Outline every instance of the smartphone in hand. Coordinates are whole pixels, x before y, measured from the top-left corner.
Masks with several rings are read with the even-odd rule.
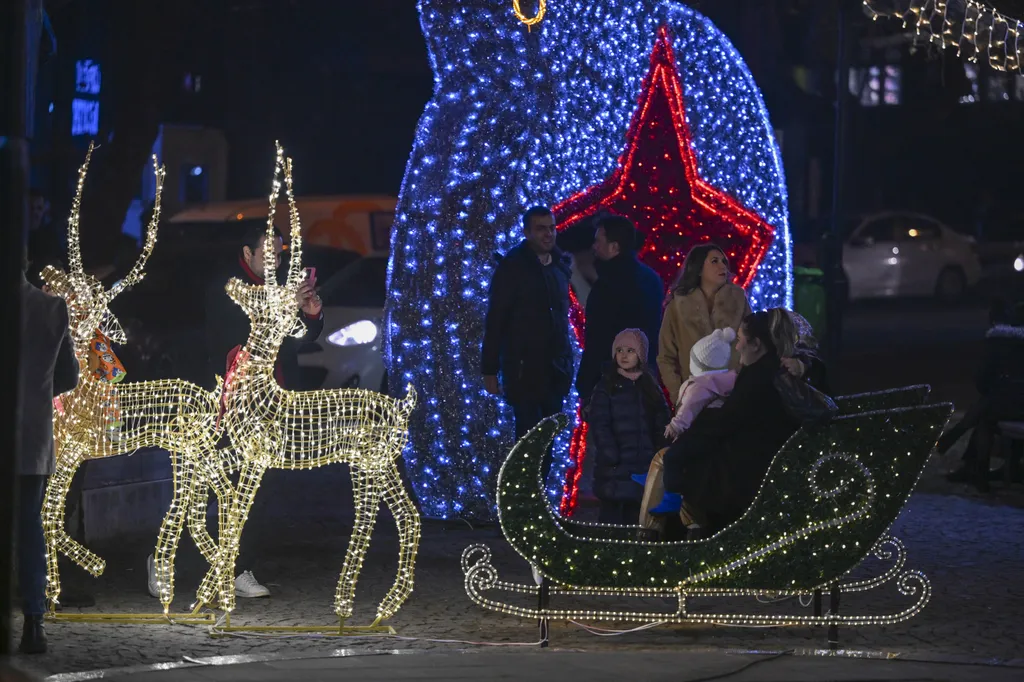
[[[316,268],[312,267],[304,268],[306,275],[306,280],[311,287],[315,287],[316,281]]]

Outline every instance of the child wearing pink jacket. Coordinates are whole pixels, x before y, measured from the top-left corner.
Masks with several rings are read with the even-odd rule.
[[[671,442],[689,428],[702,410],[722,407],[726,397],[732,392],[738,374],[728,369],[733,343],[736,338],[736,331],[730,328],[717,330],[696,342],[690,351],[690,365],[691,377],[681,385],[677,400],[675,414],[665,430],[665,438]],[[641,504],[639,523],[645,530],[642,534],[647,538],[650,532],[657,536],[663,532],[665,515],[679,512],[682,502],[681,496],[675,493],[666,493],[662,475],[664,449],[656,454],[646,475],[638,475],[631,477],[645,488]]]
[[[725,398],[733,389],[737,376],[736,372],[728,369],[732,345],[736,337],[736,331],[730,328],[717,329],[711,334],[701,339],[692,347],[689,358],[691,375],[682,385],[676,400],[676,409],[675,414],[665,431],[665,437],[671,441],[676,440],[681,433],[689,428],[697,416],[703,409],[721,407]]]

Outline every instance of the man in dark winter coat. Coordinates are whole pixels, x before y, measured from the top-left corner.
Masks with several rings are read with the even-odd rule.
[[[41,513],[47,482],[55,467],[55,450],[52,425],[54,397],[76,387],[79,376],[79,365],[69,331],[68,309],[63,300],[45,293],[29,283],[25,275],[29,258],[25,255],[20,290],[22,311],[18,395],[15,404],[18,428],[14,471],[17,479],[17,565],[21,597],[23,601],[24,627],[20,651],[30,654],[46,653],[47,643],[43,623],[46,607],[46,555]]]
[[[584,349],[576,384],[577,390],[585,405],[598,380],[607,356],[607,351],[618,332],[625,328],[639,328],[651,339],[659,339],[665,286],[655,271],[638,260],[637,251],[641,241],[633,223],[623,216],[608,215],[598,219],[594,247],[597,263],[598,278],[591,291],[586,306],[586,323]]]
[[[236,278],[246,284],[263,285],[265,277],[263,255],[266,234],[264,226],[257,224],[245,232],[235,261],[219,277],[215,277],[207,291],[205,313],[208,355],[211,375],[226,376],[229,357],[235,349],[246,344],[250,331],[250,322],[247,315],[227,294],[225,287],[230,278]],[[300,390],[306,387],[299,386],[298,349],[303,343],[313,343],[321,334],[324,324],[321,301],[314,288],[316,282],[305,282],[300,289],[296,302],[307,331],[301,338],[286,337],[280,347],[275,368],[275,377],[281,386],[290,390]],[[250,571],[246,570],[235,578],[235,596],[248,598],[269,596],[269,590],[258,582]],[[275,263],[279,265],[283,247],[280,233],[275,233]],[[236,564],[244,567],[250,561],[245,557],[246,547],[244,543]],[[150,593],[155,597],[154,574],[150,569]]]
[[[569,260],[555,245],[555,219],[549,208],[535,207],[528,210],[523,217],[524,241],[507,252],[499,262],[491,282],[482,349],[481,369],[486,390],[493,395],[503,395],[514,411],[517,440],[543,419],[561,411],[572,382],[573,361],[569,335],[569,284],[571,273]]]

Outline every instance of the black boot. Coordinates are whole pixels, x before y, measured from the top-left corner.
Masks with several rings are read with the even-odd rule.
[[[22,638],[20,646],[20,652],[24,654],[42,654],[47,652],[47,641],[43,621],[43,616],[38,615],[36,616],[26,616],[25,619]]]

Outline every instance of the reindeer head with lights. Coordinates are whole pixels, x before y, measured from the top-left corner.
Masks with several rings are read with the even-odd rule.
[[[302,248],[301,225],[293,191],[292,160],[284,156],[283,148],[278,142],[274,177],[266,233],[264,238],[263,259],[265,283],[260,285],[246,284],[236,278],[231,278],[226,287],[229,296],[249,316],[252,331],[246,347],[253,363],[274,363],[280,346],[286,336],[301,337],[305,332],[304,323],[299,319],[298,294],[306,276],[301,264]],[[275,243],[276,237],[274,223],[278,200],[282,186],[282,177],[289,208],[290,237],[287,275],[284,284],[277,282],[276,271]]]
[[[161,196],[165,170],[153,156],[156,185],[152,216],[147,226],[145,241],[138,259],[129,272],[107,291],[97,277],[84,272],[81,250],[79,225],[81,204],[85,180],[94,147],[91,143],[85,159],[79,170],[77,187],[68,224],[68,272],[47,265],[40,275],[51,293],[64,299],[68,308],[70,329],[79,357],[84,354],[93,335],[98,330],[115,343],[126,343],[126,336],[119,322],[109,309],[110,304],[122,291],[135,285],[143,278],[145,265],[156,244],[158,223],[161,209]]]

